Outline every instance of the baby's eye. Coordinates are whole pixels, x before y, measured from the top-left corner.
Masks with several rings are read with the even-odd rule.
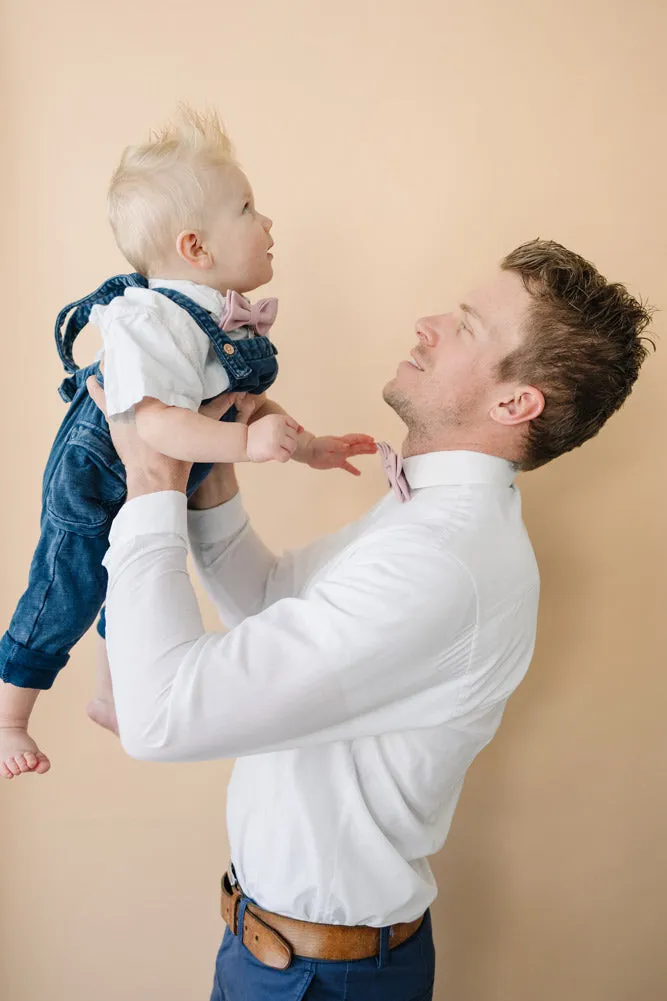
[[[250,211],[251,207],[251,205],[249,201],[248,201],[244,204],[243,209],[243,213]]]

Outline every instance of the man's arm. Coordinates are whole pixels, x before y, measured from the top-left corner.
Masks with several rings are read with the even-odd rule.
[[[357,534],[357,523],[351,523],[298,549],[276,556],[253,530],[243,506],[233,465],[220,465],[215,467],[188,503],[188,527],[190,550],[200,579],[209,597],[217,609],[221,620],[228,628],[236,625],[249,615],[255,614],[275,601],[298,594],[313,572],[342,550]]]
[[[232,500],[240,492],[234,464],[220,464],[215,465],[209,474],[189,499],[188,508],[192,511],[202,511],[215,508]]]
[[[244,755],[384,732],[396,726],[396,703],[401,703],[401,729],[423,725],[427,715],[439,722],[455,716],[461,707],[468,661],[466,643],[457,642],[475,623],[475,595],[466,570],[443,552],[434,560],[434,539],[425,532],[388,530],[381,539],[363,537],[353,556],[338,564],[302,598],[280,599],[224,635],[205,632],[187,570],[186,513],[185,498],[163,493],[138,498],[123,509],[114,524],[105,564],[110,575],[107,602],[107,639],[121,739],[132,756],[157,760],[193,760]]]
[[[217,465],[189,501],[188,528],[190,551],[202,585],[216,608],[222,622],[228,627],[236,625],[249,615],[253,615],[264,606],[268,583],[281,563],[251,528],[239,494],[234,467],[230,465]],[[286,593],[292,593],[287,583]]]

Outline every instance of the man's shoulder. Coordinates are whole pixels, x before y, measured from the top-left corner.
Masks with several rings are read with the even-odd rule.
[[[473,587],[473,579],[469,569],[453,541],[453,537],[442,526],[435,523],[412,520],[388,520],[382,519],[368,526],[357,535],[340,555],[344,562],[350,562],[372,571],[379,584],[385,582],[388,586],[400,579],[411,586],[418,586],[423,589],[425,600],[444,578],[458,580],[460,586]]]
[[[512,600],[539,588],[539,573],[536,558],[527,532],[521,520],[512,519],[510,523],[499,523],[494,517],[476,516],[474,512],[457,511],[454,503],[450,509],[436,506],[427,508],[410,501],[397,510],[393,509],[367,526],[353,542],[357,557],[377,561],[378,566],[405,565],[416,578],[435,583],[440,575],[457,579],[460,585],[473,589],[480,599],[489,602]]]

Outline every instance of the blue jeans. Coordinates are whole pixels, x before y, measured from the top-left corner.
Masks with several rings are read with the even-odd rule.
[[[316,1001],[432,1001],[435,959],[430,912],[428,910],[418,931],[394,950],[387,947],[389,929],[383,929],[381,956],[347,962],[314,960],[295,956],[288,970],[279,970],[265,965],[258,961],[227,927],[217,957],[213,989],[210,1001]],[[239,924],[243,918],[239,909]]]

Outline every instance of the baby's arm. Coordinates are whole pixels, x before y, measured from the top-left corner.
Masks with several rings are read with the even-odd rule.
[[[349,434],[342,436],[319,436],[302,429],[299,434],[292,458],[315,469],[323,470],[339,468],[358,476],[359,470],[348,461],[352,457],[363,454],[375,454],[377,445],[372,437],[364,434]],[[285,411],[278,403],[263,396],[259,406],[250,417],[250,421],[265,419],[267,415],[285,415]]]
[[[155,398],[145,398],[135,408],[137,432],[143,440],[158,452],[183,461],[201,462],[286,461],[292,456],[296,447],[299,426],[283,411],[270,411],[260,419],[256,417],[251,427],[241,423],[220,422],[182,407],[167,406]]]
[[[255,408],[250,419],[250,425],[269,415],[288,416],[280,404],[270,399],[264,393],[262,396],[257,398],[252,398],[255,403]],[[302,429],[298,437],[297,446],[292,455],[292,458],[300,462],[307,463],[308,459],[310,443],[317,437],[312,433],[304,429]]]

